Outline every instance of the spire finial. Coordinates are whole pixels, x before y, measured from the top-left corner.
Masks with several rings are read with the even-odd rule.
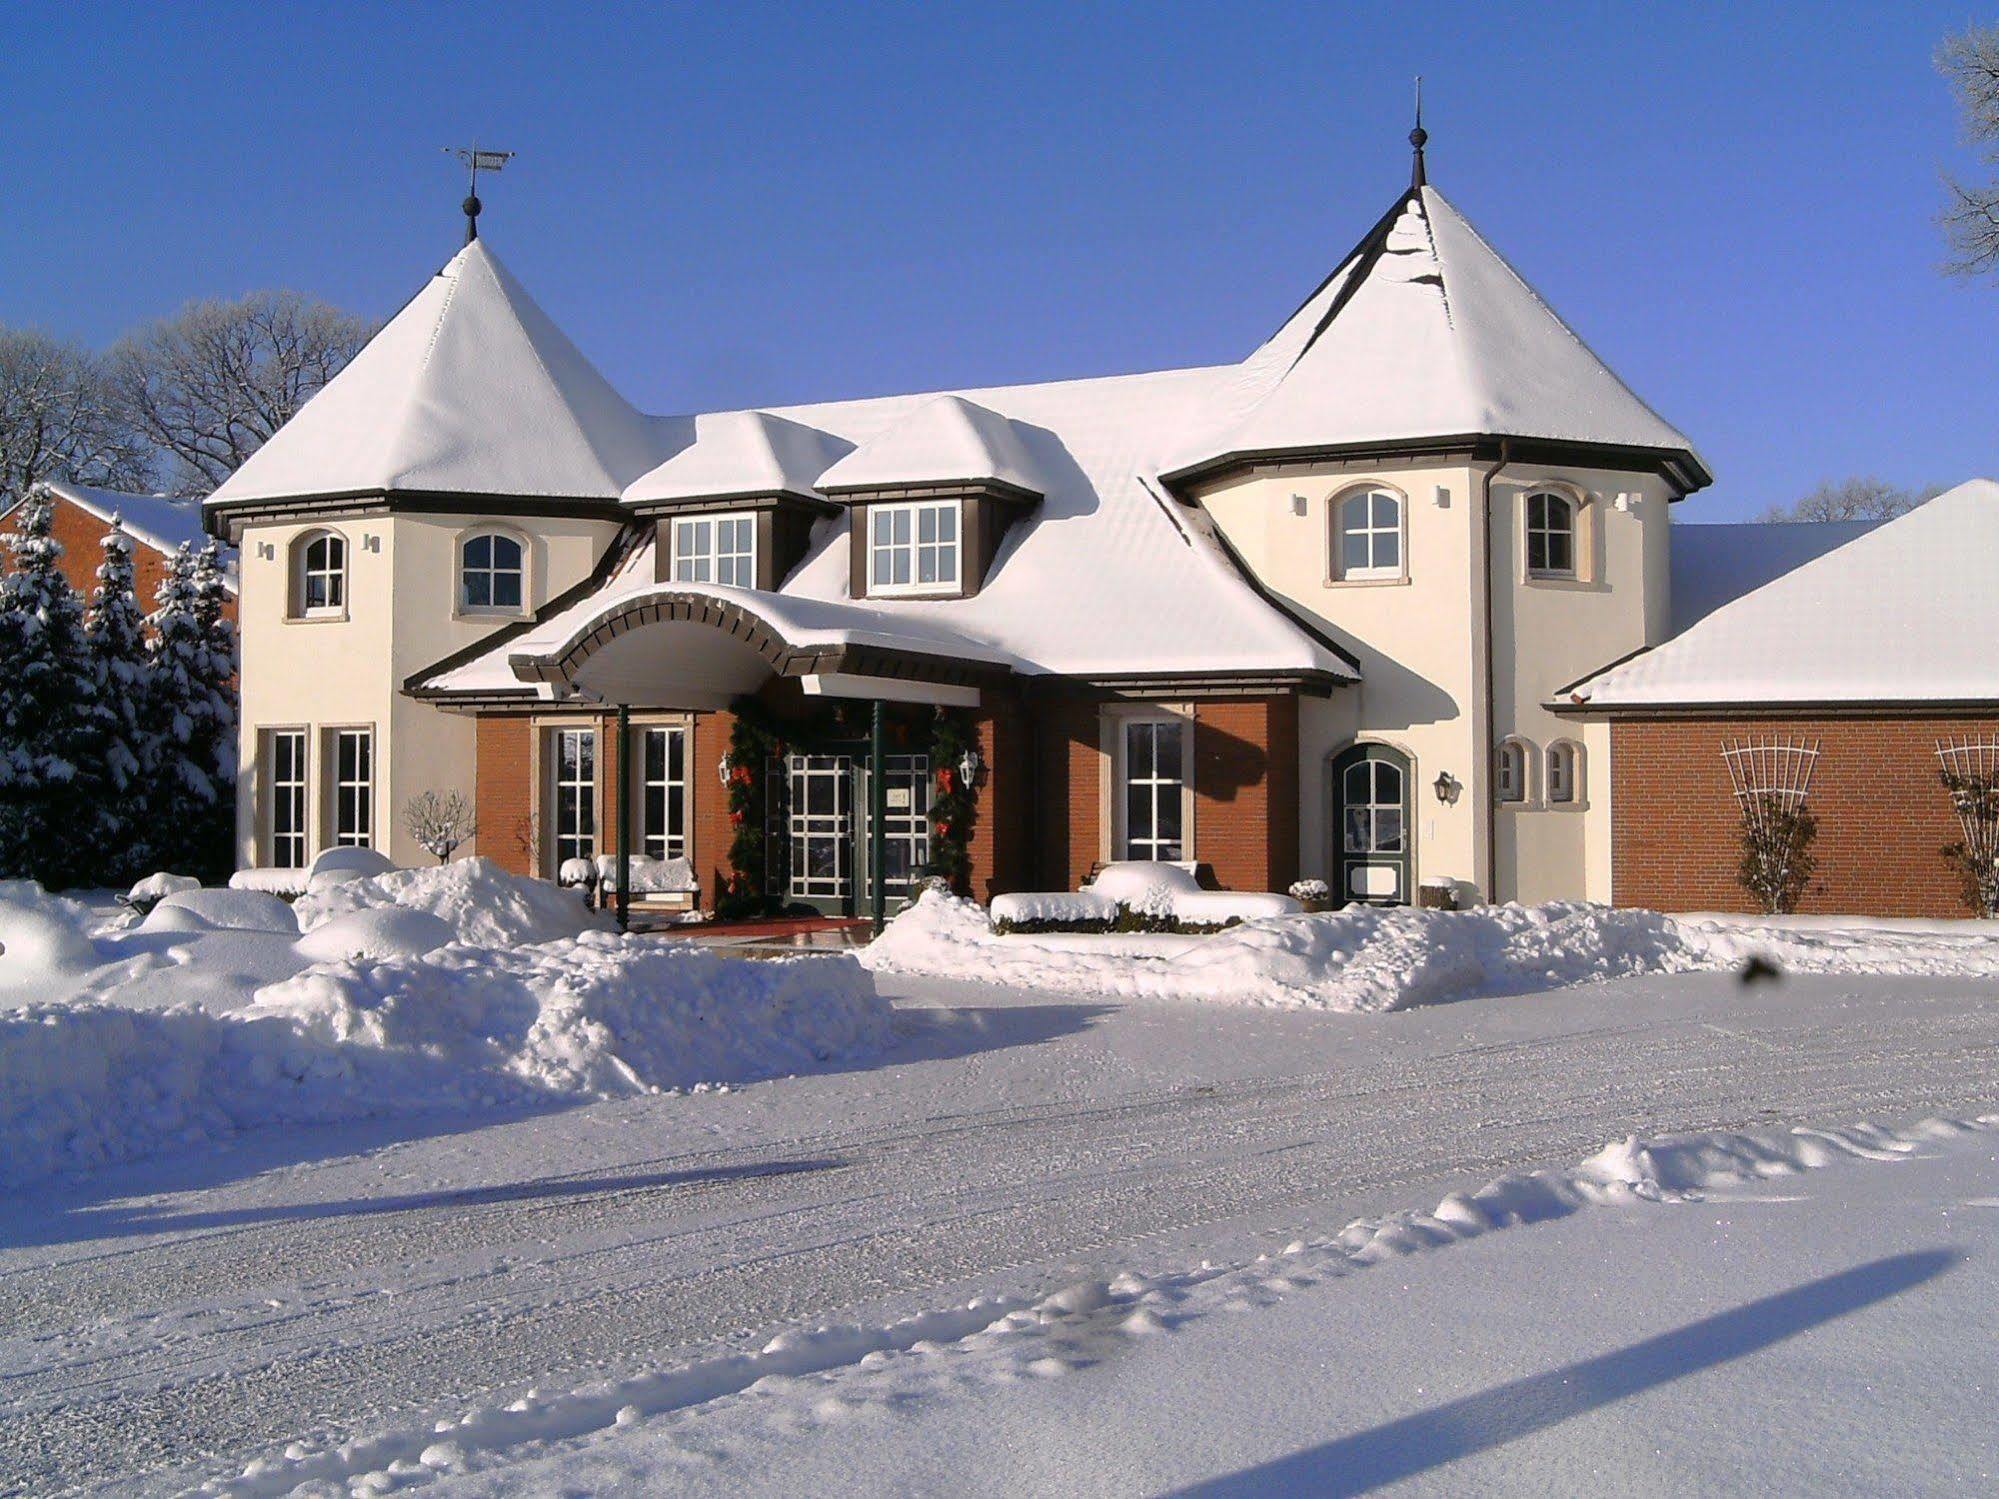
[[[449,154],[453,154],[468,168],[470,184],[467,196],[461,205],[467,219],[465,244],[470,245],[477,237],[477,218],[483,206],[476,191],[478,173],[482,170],[499,171],[517,152],[480,149],[476,145],[465,148],[442,148]]]
[[[1424,149],[1428,139],[1428,134],[1423,127],[1421,111],[1422,93],[1421,87],[1422,81],[1421,74],[1415,77],[1415,122],[1408,138],[1414,150],[1411,188],[1422,188],[1427,182]]]

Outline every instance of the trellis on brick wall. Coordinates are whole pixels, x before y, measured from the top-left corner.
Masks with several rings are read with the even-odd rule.
[[[1820,750],[1820,741],[1757,739],[1723,742],[1722,754],[1730,774],[1734,792],[1746,820],[1760,830],[1767,818],[1775,813],[1794,813],[1805,803]]]
[[[1947,856],[1961,855],[1971,878],[1971,896],[1982,914],[1991,915],[1999,906],[1999,740],[1962,737],[1936,741],[1941,777],[1964,836],[1962,847],[1944,850]]]

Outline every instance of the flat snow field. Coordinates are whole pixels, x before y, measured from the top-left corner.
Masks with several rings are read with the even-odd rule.
[[[1992,980],[1808,975],[1745,989],[1727,975],[1692,972],[1363,1016],[1017,993],[926,978],[881,976],[899,1008],[894,1048],[851,1069],[689,1095],[624,1098],[561,1110],[254,1131],[227,1143],[49,1180],[0,1204],[0,1490],[164,1493],[235,1481],[254,1462],[266,1489],[344,1439],[429,1426],[531,1397],[764,1346],[787,1328],[833,1322],[870,1327],[984,1296],[1029,1302],[1069,1286],[1251,1261],[1371,1214],[1425,1207],[1509,1171],[1572,1165],[1621,1135],[1988,1114],[1999,1074],[1999,1009]],[[1682,1315],[1674,1283],[1622,1280],[1615,1303],[1570,1328],[1592,1297],[1567,1274],[1538,1277],[1545,1320],[1519,1342],[1454,1366],[1444,1332],[1474,1324],[1500,1273],[1451,1278],[1508,1240],[1502,1233],[1419,1258],[1442,1298],[1364,1358],[1323,1352],[1328,1439],[1554,1368],[1780,1289],[1761,1269]],[[1207,1478],[1290,1456],[1266,1428]],[[1833,1425],[1877,1418],[1864,1366],[1847,1401],[1821,1413]],[[1519,1234],[1605,1233],[1586,1215]],[[1182,1468],[1119,1469],[1141,1490]],[[1021,1469],[1019,1487],[1049,1490],[1061,1473]],[[709,1475],[715,1489],[749,1486],[748,1467]],[[1735,1275],[1738,1262],[1718,1259],[1682,1281]],[[1270,1354],[1293,1363],[1307,1356],[1304,1334]],[[1179,1399],[1203,1398],[1181,1370]]]

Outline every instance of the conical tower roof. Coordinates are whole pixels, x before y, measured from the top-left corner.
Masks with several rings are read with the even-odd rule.
[[[1211,427],[1168,459],[1165,477],[1179,480],[1247,458],[1461,437],[1517,437],[1647,450],[1678,459],[1695,486],[1707,482],[1707,471],[1689,441],[1634,394],[1433,186],[1413,186],[1297,312],[1243,364],[1217,404]]]
[[[377,492],[440,492],[482,495],[611,500],[658,458],[651,422],[620,397],[480,240],[469,243],[377,334],[357,356],[209,498],[210,505]]]

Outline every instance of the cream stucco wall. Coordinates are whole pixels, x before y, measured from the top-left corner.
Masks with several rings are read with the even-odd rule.
[[[399,512],[315,522],[256,525],[246,529],[241,541],[240,645],[242,686],[237,831],[239,865],[266,862],[264,734],[275,727],[308,729],[308,822],[314,854],[331,842],[326,742],[329,729],[370,726],[375,736],[374,845],[398,863],[415,864],[427,859],[401,826],[400,808],[422,790],[473,792],[473,722],[403,695],[401,685],[410,675],[508,625],[519,616],[458,611],[458,541],[478,531],[504,530],[525,542],[528,612],[588,575],[619,530],[614,523],[565,516],[513,518]],[[290,619],[292,548],[299,537],[324,529],[346,538],[348,559],[347,609],[341,618]]]
[[[1450,878],[1464,900],[1491,888],[1501,899],[1577,898],[1608,893],[1607,747],[1543,706],[1557,688],[1664,635],[1667,621],[1667,486],[1658,478],[1632,473],[1510,465],[1492,482],[1486,557],[1478,543],[1486,463],[1413,461],[1313,465],[1267,470],[1221,483],[1198,496],[1219,527],[1264,582],[1320,622],[1360,658],[1363,682],[1301,712],[1299,867],[1309,875],[1328,876],[1334,834],[1328,760],[1356,741],[1390,744],[1412,758],[1413,878]],[[1353,490],[1380,486],[1402,495],[1406,520],[1404,576],[1390,581],[1345,581],[1334,576],[1335,507]],[[1546,486],[1581,501],[1583,561],[1576,580],[1530,580],[1524,564],[1524,495]],[[1527,742],[1532,773],[1527,803],[1499,807],[1486,837],[1494,745],[1511,734]],[[1546,803],[1542,757],[1556,740],[1571,740],[1582,750],[1582,801],[1559,809]],[[1493,652],[1492,697],[1486,701],[1481,560],[1490,567]],[[1453,800],[1440,803],[1431,787],[1442,772],[1459,784]]]

